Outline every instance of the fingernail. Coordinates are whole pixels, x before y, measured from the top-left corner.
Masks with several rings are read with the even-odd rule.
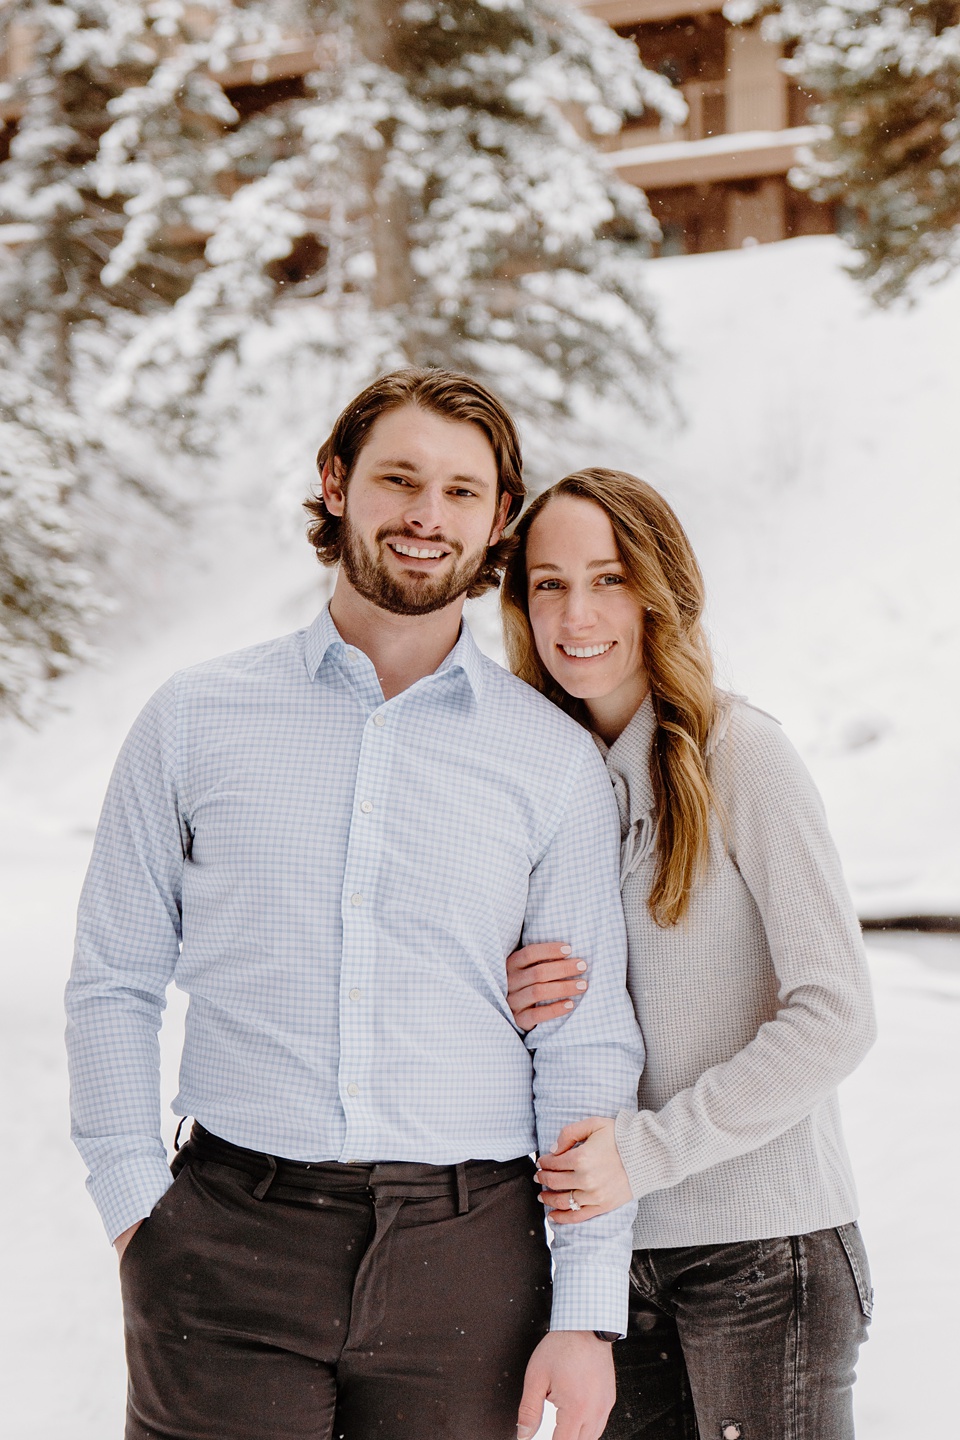
[[[530,1427],[517,1425],[517,1434],[518,1440],[529,1440],[533,1436],[534,1432]]]
[[[576,989],[579,991],[585,991],[587,987],[587,983],[584,979],[576,983]]]
[[[585,961],[581,960],[577,962],[577,970],[582,972],[586,970],[587,966]]]
[[[568,955],[571,953],[572,947],[568,945],[563,945],[560,947],[562,955]]]
[[[574,1001],[566,1001],[564,1004],[564,1008],[571,1011],[574,1007]]]

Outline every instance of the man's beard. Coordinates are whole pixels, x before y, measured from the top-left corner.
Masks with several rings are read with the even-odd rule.
[[[346,577],[357,592],[379,608],[400,615],[423,615],[442,609],[467,592],[487,562],[487,547],[463,559],[463,545],[443,538],[429,543],[442,545],[453,553],[456,562],[451,570],[439,576],[411,571],[401,577],[391,575],[380,558],[371,551],[344,513],[341,524],[341,564]],[[385,527],[374,537],[381,550],[388,538],[419,547],[428,545],[421,537],[397,532]]]

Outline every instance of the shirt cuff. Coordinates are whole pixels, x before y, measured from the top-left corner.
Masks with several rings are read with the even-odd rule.
[[[96,1205],[111,1243],[123,1232],[138,1221],[147,1217],[172,1183],[172,1174],[164,1159],[157,1157],[140,1155],[90,1176],[87,1181],[87,1187]]]
[[[625,1336],[627,1329],[629,1298],[629,1275],[623,1266],[603,1267],[593,1263],[581,1264],[564,1255],[563,1262],[556,1264],[553,1285],[553,1295],[550,1330],[613,1331]]]

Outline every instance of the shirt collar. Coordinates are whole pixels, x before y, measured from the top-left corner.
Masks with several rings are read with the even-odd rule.
[[[305,632],[304,661],[311,680],[315,679],[323,661],[328,652],[333,656],[343,656],[350,648],[340,635],[330,615],[328,602]],[[461,670],[465,675],[475,698],[479,699],[483,681],[484,657],[465,622],[461,622],[460,633],[456,643],[437,669],[436,676]]]

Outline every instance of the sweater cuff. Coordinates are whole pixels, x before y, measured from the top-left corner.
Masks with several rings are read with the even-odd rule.
[[[659,1187],[651,1174],[650,1157],[644,1154],[642,1123],[639,1116],[645,1112],[633,1110],[620,1110],[615,1121],[615,1140],[618,1152],[629,1182],[634,1199],[638,1200]]]

